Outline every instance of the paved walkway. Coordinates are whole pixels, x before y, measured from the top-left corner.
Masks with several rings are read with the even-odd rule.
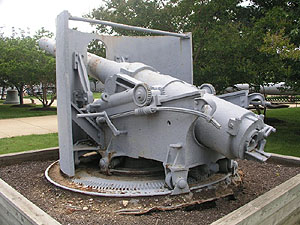
[[[28,104],[32,103],[31,99],[25,98],[23,99],[24,103],[24,104]],[[38,105],[42,105],[42,104],[38,99],[34,99],[34,103]],[[54,100],[54,101],[51,106],[57,106],[57,100]]]
[[[1,119],[0,122],[0,138],[12,137],[17,136],[36,134],[42,134],[53,133],[58,132],[57,123],[57,117],[56,115],[53,115],[49,116],[29,117],[23,118],[5,119]]]

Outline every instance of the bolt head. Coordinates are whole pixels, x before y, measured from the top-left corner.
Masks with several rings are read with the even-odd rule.
[[[181,178],[180,178],[177,183],[177,187],[181,189],[183,189],[187,187],[187,183],[185,179]]]

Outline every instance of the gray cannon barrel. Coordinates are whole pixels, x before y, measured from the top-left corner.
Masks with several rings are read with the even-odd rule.
[[[44,50],[48,53],[54,55],[52,56],[56,56],[56,45],[55,40],[45,37],[43,37],[39,40],[38,44],[39,42],[39,47]]]
[[[158,73],[152,68],[142,63],[129,63],[123,62],[119,63],[96,55],[91,53],[87,52],[87,66],[88,74],[94,78],[104,83],[105,83],[108,78],[125,70],[130,73],[132,73],[129,75],[140,81],[146,83],[151,86],[157,86],[155,85],[163,86],[165,91],[169,95],[176,95],[190,92],[199,90],[194,86],[185,82],[179,80],[171,76]],[[55,41],[46,37],[44,37],[39,40],[39,44],[40,48],[56,57],[56,50]]]
[[[264,161],[268,158],[268,154],[264,153],[265,138],[275,129],[265,124],[260,116],[256,115],[252,112],[221,99],[211,94],[204,94],[203,99],[209,102],[214,102],[216,109],[213,115],[214,119],[220,123],[221,126],[219,130],[205,119],[199,118],[195,125],[194,131],[197,142],[207,147],[212,151],[218,152],[230,159],[241,158],[258,159],[256,160]],[[110,89],[110,82],[108,78],[123,72],[128,73],[135,79],[148,85],[153,87],[158,86],[164,89],[165,96],[183,96],[187,93],[199,92],[199,89],[192,85],[177,79],[171,76],[158,73],[152,68],[141,63],[119,63],[95,55],[87,52],[87,66],[89,74],[104,83],[106,81],[106,88]],[[46,38],[42,38],[39,43],[40,47],[55,56],[55,42]],[[116,97],[118,103],[120,103],[119,99],[126,101],[130,98],[130,93],[126,96],[116,92],[112,98]],[[113,105],[105,104],[101,104],[101,111]],[[95,104],[102,103],[101,99],[94,102]],[[113,100],[110,104],[114,104]]]
[[[270,95],[285,95],[300,94],[290,89],[292,88],[288,86],[284,83],[286,82],[281,82],[277,83],[268,83],[268,84],[263,86],[261,85],[260,84],[259,91],[260,93]],[[256,90],[255,89],[254,87],[250,87],[250,85],[246,83],[242,84],[236,84],[231,87],[226,88],[227,93],[228,92],[232,92],[240,90],[248,90],[252,92]]]
[[[110,76],[119,73],[121,68],[125,66],[129,63],[120,63],[106,59],[102,57],[100,57],[91,53],[87,53],[87,66],[89,75],[90,75],[103,83],[105,83],[106,79]]]
[[[250,111],[221,99],[211,94],[205,94],[203,98],[214,101],[217,106],[213,117],[220,123],[221,127],[220,129],[216,129],[210,124],[198,118],[195,128],[195,137],[200,143],[222,154],[231,159],[240,158],[255,159],[260,161],[264,161],[268,159],[269,155],[263,151],[266,142],[265,139],[271,132],[275,132],[274,128],[265,124],[262,117],[259,116]]]
[[[90,75],[96,79],[104,83],[108,76],[110,76],[120,72],[120,68],[121,68],[127,65],[129,63],[118,63],[98,56],[91,53],[87,53],[87,66],[89,75]],[[40,48],[53,55],[54,56],[56,56],[56,45],[55,40],[45,37],[44,37],[39,40],[39,44]]]

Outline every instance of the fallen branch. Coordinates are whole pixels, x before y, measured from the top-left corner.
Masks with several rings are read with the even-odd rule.
[[[169,211],[184,208],[205,203],[210,202],[226,197],[233,195],[233,193],[234,192],[230,191],[226,193],[216,197],[206,199],[196,200],[175,205],[169,206],[155,206],[147,208],[137,209],[139,208],[131,209],[123,209],[117,210],[114,212],[120,215],[140,215],[156,211]]]

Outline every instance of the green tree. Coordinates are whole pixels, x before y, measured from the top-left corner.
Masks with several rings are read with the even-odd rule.
[[[2,71],[4,78],[7,79],[8,84],[15,87],[18,91],[20,98],[20,104],[23,105],[23,93],[27,84],[31,84],[34,79],[34,69],[31,63],[35,61],[34,54],[32,54],[32,50],[35,46],[35,41],[27,35],[24,31],[20,30],[18,34],[14,29],[11,37],[5,38],[0,47],[1,47],[0,52],[1,50],[2,54],[0,65],[0,71]]]
[[[169,15],[163,12],[169,11],[170,13],[169,8],[174,4],[169,1],[163,0],[104,0],[104,6],[100,6],[98,9],[93,9],[91,13],[85,16],[89,17],[102,20],[106,20],[130,25],[140,26],[148,28],[158,28],[163,30],[174,31],[174,26],[178,23],[171,23],[171,19]],[[116,33],[122,35],[141,35],[141,32],[130,31],[122,29],[99,26],[96,28],[101,32],[112,34]]]
[[[2,89],[1,95],[1,99],[5,98],[4,97],[4,93],[6,88],[8,87],[7,78],[5,71],[1,70],[0,71],[0,86]],[[2,35],[4,34],[0,34],[0,64],[2,64],[4,59],[4,54],[5,54],[4,50],[6,38]]]
[[[193,43],[194,51],[193,51],[195,80],[196,84],[207,83],[211,83],[220,91],[226,87],[239,82],[244,82],[252,77],[245,70],[245,66],[250,62],[245,56],[245,52],[248,47],[248,43],[245,39],[242,22],[244,20],[244,14],[240,12],[245,10],[244,8],[238,5],[242,2],[238,0],[223,0],[205,1],[194,0],[190,2],[186,1],[179,2],[178,6],[183,14],[189,9],[188,15],[189,15],[187,29],[192,31],[193,35]]]
[[[300,77],[299,73],[300,65],[299,67],[300,55],[300,37],[299,33],[300,21],[299,15],[300,9],[299,1],[289,1],[285,0],[281,1],[270,0],[266,1],[254,0],[252,7],[253,11],[256,11],[256,19],[253,26],[262,34],[260,40],[261,42],[260,51],[265,57],[274,60],[272,67],[278,69],[272,74],[272,69],[269,65],[269,72],[272,82],[285,81],[287,85],[291,87],[296,91],[300,92]]]
[[[93,10],[88,17],[139,26],[177,32],[193,31],[194,82],[198,84],[209,82],[216,86],[217,90],[221,91],[226,87],[238,83],[250,83],[254,85],[263,85],[268,83],[285,81],[295,88],[300,85],[299,76],[299,30],[299,5],[297,1],[261,0],[252,0],[248,6],[243,5],[244,0],[153,0],[149,1],[143,0],[106,0],[105,5]],[[96,26],[100,32],[122,35],[137,35],[136,33],[118,29]]]
[[[244,8],[236,6],[242,1],[236,0],[220,0],[216,1],[192,0],[187,1],[173,0],[168,1],[156,0],[151,1],[137,0],[119,1],[121,0],[106,0],[104,6],[94,10],[89,16],[93,18],[106,20],[133,25],[177,32],[185,32],[192,31],[193,35],[194,79],[196,84],[207,82],[214,84],[219,90],[239,80],[246,80],[245,73],[238,64],[242,60],[244,47],[246,47],[240,33],[240,25],[239,18],[242,13],[238,13]],[[98,28],[101,32],[116,33],[123,35],[141,35],[141,33],[130,32],[125,30],[107,28],[103,28],[98,26]]]
[[[35,72],[36,80],[35,86],[40,86],[41,91],[36,92],[32,90],[31,93],[42,103],[44,108],[50,107],[56,98],[56,71],[55,64],[56,62],[54,57],[46,53],[45,51],[41,50],[37,47],[35,52],[36,56]],[[54,34],[46,30],[42,27],[41,29],[37,31],[33,38],[37,42],[42,37],[47,37],[51,38]]]
[[[1,57],[0,61],[1,81],[11,86],[15,86],[18,91],[20,98],[20,104],[23,105],[23,95],[26,88],[41,85],[42,91],[41,97],[37,96],[42,102],[44,107],[51,105],[54,100],[52,97],[49,103],[47,100],[47,88],[52,87],[55,83],[55,61],[52,57],[48,56],[38,48],[36,40],[37,38],[47,32],[43,29],[34,37],[36,38],[31,37],[22,30],[17,33],[14,29],[10,37],[1,37],[0,47]]]

